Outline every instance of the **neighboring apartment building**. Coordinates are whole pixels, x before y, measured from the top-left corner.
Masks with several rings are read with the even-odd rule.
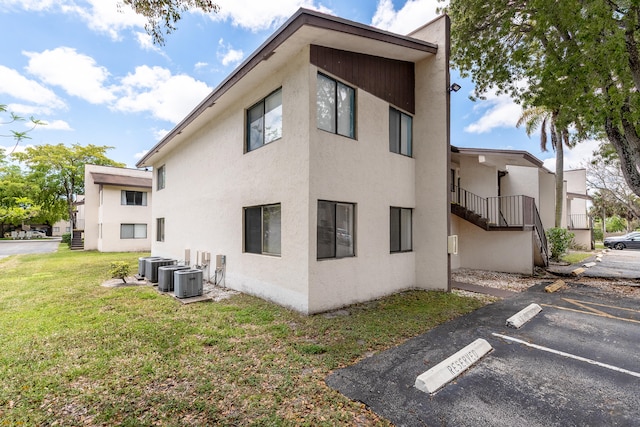
[[[448,290],[449,283],[448,225],[449,95],[449,18],[438,18],[406,37],[317,12],[300,9],[140,161],[137,167],[154,167],[153,209],[154,225],[152,254],[184,260],[188,248],[192,265],[196,251],[225,256],[225,286],[279,303],[304,313],[315,313],[413,288]]]
[[[452,269],[467,268],[526,274],[533,274],[535,266],[546,266],[548,261],[544,231],[555,226],[555,174],[545,168],[542,161],[525,151],[476,148],[460,148],[452,146],[451,165],[451,195],[452,207],[451,234],[458,235],[458,252],[451,260]],[[573,246],[591,248],[591,221],[587,211],[586,170],[564,171],[565,183],[563,193],[563,221],[560,227],[567,228],[575,234]]]
[[[542,162],[526,151],[452,147],[451,164],[451,197],[452,205],[451,234],[458,235],[458,253],[451,258],[452,269],[467,268],[526,274],[533,274],[535,265],[546,266],[548,257],[545,230],[554,226],[555,198],[555,175],[543,167]]]
[[[564,171],[566,201],[565,201],[563,221],[562,226],[566,228],[574,234],[574,246],[585,249],[594,249],[594,244],[592,231],[593,226],[591,218],[588,214],[588,208],[587,203],[590,198],[587,193],[586,178],[586,169],[576,169]]]
[[[151,212],[152,188],[152,172],[143,170],[129,169],[106,166],[85,165],[84,231],[84,249],[106,252],[131,251],[149,251],[151,247],[152,216]]]

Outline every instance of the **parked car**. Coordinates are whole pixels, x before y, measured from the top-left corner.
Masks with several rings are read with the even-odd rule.
[[[607,248],[611,248],[621,250],[626,248],[633,249],[640,249],[640,232],[634,232],[621,236],[609,237],[605,238],[603,243]]]
[[[46,235],[43,231],[39,230],[31,230],[31,238],[41,238],[46,237]]]

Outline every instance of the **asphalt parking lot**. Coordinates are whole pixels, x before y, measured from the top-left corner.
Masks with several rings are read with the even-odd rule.
[[[55,252],[58,248],[61,238],[54,238],[52,239],[22,240],[0,240],[0,258],[12,255]]]
[[[586,268],[582,275],[588,277],[623,279],[631,279],[636,280],[640,279],[640,250],[636,249],[617,250],[613,249],[598,253],[602,256],[600,256],[600,262],[596,259],[599,258],[595,255],[585,260],[580,263],[568,266],[562,266],[552,265],[548,270],[558,274],[569,276],[574,269],[581,267],[590,262],[596,262],[593,266]]]
[[[544,293],[546,282],[533,287],[526,292],[484,307],[479,310],[440,326],[397,347],[370,357],[353,366],[333,372],[326,380],[328,385],[356,401],[361,401],[375,412],[399,426],[515,426],[578,426],[595,425],[638,426],[640,418],[640,302],[582,285],[578,282],[568,282],[567,287],[556,293]],[[479,338],[487,340],[494,349],[461,375],[434,394],[429,394],[414,388],[416,377]],[[532,303],[542,306],[542,312],[519,329],[505,327],[506,319]]]

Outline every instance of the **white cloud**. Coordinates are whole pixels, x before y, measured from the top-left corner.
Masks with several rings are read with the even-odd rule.
[[[507,95],[496,95],[495,92],[491,92],[486,95],[486,99],[481,101],[477,101],[477,105],[474,106],[473,111],[483,111],[482,117],[464,128],[465,132],[478,134],[490,132],[495,128],[515,128],[518,120],[522,114],[522,108],[517,104]]]
[[[83,99],[94,104],[106,103],[114,100],[114,96],[110,89],[104,86],[110,74],[105,67],[98,66],[93,58],[79,53],[74,49],[67,47],[59,47],[52,50],[46,50],[40,53],[32,52],[23,52],[29,59],[29,63],[26,68],[28,72],[36,76],[42,81],[50,85],[60,86],[69,94]]]
[[[4,8],[21,9],[32,12],[39,12],[44,11],[61,13],[78,17],[84,21],[91,30],[108,35],[113,40],[121,40],[120,31],[131,28],[143,28],[146,21],[144,17],[135,13],[130,7],[117,0],[86,0],[82,2],[75,0],[3,0],[2,4]]]
[[[593,158],[593,152],[597,150],[601,142],[597,140],[587,140],[577,144],[576,146],[570,149],[565,146],[563,151],[564,157],[563,161],[564,163],[564,170],[584,168],[589,161]],[[550,157],[544,160],[544,166],[551,171],[555,171],[556,158],[555,157],[555,152],[550,150]]]
[[[143,156],[147,154],[149,150],[144,150],[140,152],[134,154],[134,158],[137,160],[140,160]]]
[[[121,90],[126,93],[114,105],[115,110],[127,112],[138,112],[149,111],[156,118],[176,123],[185,117],[211,90],[206,84],[191,77],[183,74],[179,75],[171,75],[170,71],[161,67],[150,67],[145,65],[136,68],[135,73],[127,76],[121,80],[122,85]]]
[[[316,10],[329,14],[331,10],[321,5],[316,5],[316,0],[279,0],[277,3],[260,0],[219,0],[215,1],[220,7],[220,12],[209,15],[214,21],[225,20],[229,20],[233,25],[254,31],[258,31],[270,29],[282,24],[294,13],[301,7],[309,9]]]
[[[95,31],[109,35],[112,40],[120,40],[120,31],[130,28],[143,28],[146,21],[144,17],[135,13],[129,6],[123,5],[121,1],[117,0],[88,0],[91,6],[91,9],[81,8],[71,8],[68,10],[76,13],[88,24],[89,28]]]
[[[17,99],[31,103],[34,106],[29,106],[22,104],[16,104],[11,107],[11,111],[22,114],[33,114],[38,109],[47,110],[65,108],[65,104],[53,91],[33,80],[28,79],[15,70],[4,66],[0,65],[0,94],[5,94]]]
[[[221,61],[224,66],[232,65],[236,65],[242,61],[244,54],[242,50],[233,49],[230,44],[225,44],[223,39],[219,39],[217,56]]]
[[[41,121],[45,124],[41,127],[38,127],[39,130],[60,130],[69,131],[73,130],[69,124],[65,121],[61,120],[53,120],[51,121],[43,120]]]
[[[170,131],[169,129],[155,129],[153,132],[154,135],[156,140],[159,141],[167,135]]]
[[[166,57],[166,54],[158,46],[154,44],[152,38],[148,33],[144,32],[135,32],[135,36],[139,46],[144,50],[152,51],[160,54]]]
[[[194,69],[196,70],[200,70],[204,68],[208,67],[209,64],[205,62],[198,62],[194,65]]]
[[[449,2],[440,2],[437,0],[408,0],[400,10],[396,11],[394,6],[391,0],[379,0],[377,8],[371,23],[372,26],[399,34],[407,34],[415,30],[438,16],[436,9],[444,6]]]

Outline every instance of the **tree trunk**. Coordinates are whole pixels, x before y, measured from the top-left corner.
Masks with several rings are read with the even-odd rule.
[[[611,118],[607,118],[605,124],[605,131],[609,140],[615,149],[619,157],[622,171],[625,179],[630,188],[636,195],[640,196],[640,173],[636,165],[640,164],[640,157],[634,149],[629,146],[628,138],[620,132],[618,128],[613,122]],[[625,134],[631,132],[630,126],[626,126]]]
[[[555,125],[555,113],[552,117],[552,122],[550,132],[552,141],[552,145],[555,149],[556,154],[555,177],[555,222],[554,226],[559,229],[562,223],[564,196],[564,175],[563,171],[564,167],[563,138],[561,131],[558,130]]]

